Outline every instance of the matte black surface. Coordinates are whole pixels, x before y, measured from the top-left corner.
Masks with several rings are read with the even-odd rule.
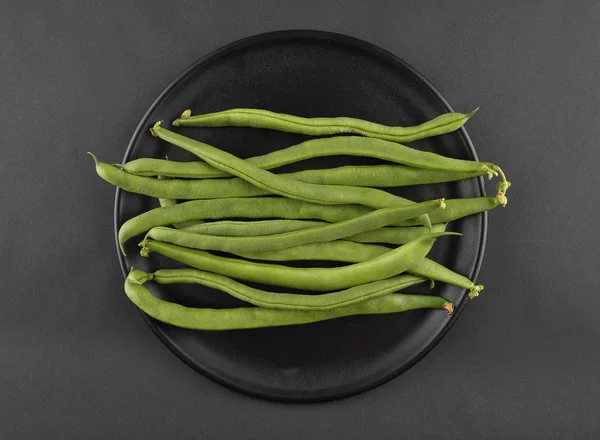
[[[165,89],[140,122],[125,155],[124,162],[140,157],[168,157],[172,160],[197,160],[194,156],[151,136],[148,129],[158,119],[167,124],[188,107],[196,114],[232,108],[263,108],[284,113],[311,116],[346,115],[393,125],[412,126],[452,110],[439,93],[416,71],[394,56],[370,44],[337,34],[312,31],[288,31],[268,33],[238,41],[216,51],[194,64]],[[165,344],[193,368],[234,389],[264,398],[284,401],[307,402],[324,401],[348,396],[369,389],[400,374],[425,355],[445,334],[468,302],[465,289],[440,283],[431,293],[427,286],[413,287],[410,292],[440,295],[456,305],[456,312],[450,317],[443,311],[422,310],[388,316],[353,317],[300,326],[226,332],[203,332],[181,329],[147,318],[148,323]],[[186,128],[177,131],[229,151],[240,158],[261,155],[310,139],[305,136],[245,128]],[[462,237],[446,237],[438,240],[429,256],[474,280],[481,265],[485,243],[486,223],[485,213],[450,224],[448,229],[463,233]],[[193,307],[231,307],[245,304],[215,290],[196,285],[154,286],[156,294],[170,301]],[[418,202],[438,198],[464,198],[485,196],[482,178],[444,184],[386,189]],[[414,143],[421,149],[463,159],[477,159],[472,145],[464,128],[457,132]],[[157,200],[117,190],[115,209],[115,237],[125,221],[158,205]],[[149,259],[139,257],[138,238],[125,243],[126,258],[119,254],[124,277],[133,267],[148,271],[181,266],[155,254]],[[300,162],[286,167],[290,172],[308,168],[377,163],[373,160],[355,157],[329,157]],[[264,286],[269,291],[279,291],[271,286]]]
[[[1,2],[0,9],[0,111],[3,128],[0,162],[0,239],[3,300],[0,313],[0,437],[12,439],[198,438],[207,439],[407,438],[428,439],[597,439],[600,435],[600,350],[600,298],[597,205],[600,111],[598,72],[600,61],[600,5],[596,2],[381,2],[139,2]],[[245,397],[201,376],[170,353],[149,330],[124,294],[112,237],[114,192],[94,175],[88,150],[118,161],[142,115],[169,80],[195,60],[233,40],[268,31],[300,28],[334,31],[367,40],[403,58],[431,80],[456,109],[482,108],[466,126],[481,159],[502,163],[514,183],[508,208],[490,214],[486,255],[479,278],[487,286],[481,297],[472,302],[441,343],[413,368],[387,384],[354,397],[323,404],[281,404]]]

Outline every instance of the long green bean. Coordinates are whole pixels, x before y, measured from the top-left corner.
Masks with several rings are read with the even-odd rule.
[[[326,310],[355,303],[376,297],[398,292],[404,289],[428,281],[424,278],[405,274],[349,288],[341,291],[318,294],[292,294],[266,291],[250,287],[225,276],[192,268],[182,269],[163,269],[148,274],[137,270],[134,279],[141,283],[152,281],[162,284],[169,284],[186,283],[199,284],[225,292],[247,303],[262,307],[293,310]]]
[[[466,179],[485,175],[486,171],[476,172],[454,172],[424,169],[403,165],[393,164],[395,165],[386,164],[382,165],[358,166],[345,166],[323,169],[312,169],[278,174],[289,179],[302,181],[308,183],[334,185],[360,186],[371,187],[393,187],[448,182]],[[167,175],[174,178],[191,179],[202,179],[232,176],[203,162],[179,162],[148,158],[141,158],[122,164],[114,164],[132,174],[145,177],[153,177],[159,175]],[[274,169],[278,167],[262,165],[259,157],[245,160],[264,169]]]
[[[449,112],[419,125],[406,127],[397,126],[393,127],[359,119],[347,117],[326,117],[307,118],[260,109],[244,108],[236,108],[223,111],[191,116],[191,110],[184,111],[180,118],[173,121],[173,125],[178,126],[211,127],[226,127],[231,126],[260,128],[316,136],[324,136],[348,133],[398,142],[409,142],[454,131],[462,127],[477,110],[467,114]]]
[[[385,246],[364,244],[341,240],[328,242],[300,245],[275,251],[259,252],[235,252],[236,255],[255,260],[274,261],[296,261],[300,260],[319,261],[334,261],[350,263],[358,263],[371,260],[387,253],[391,250]],[[408,273],[435,281],[456,285],[468,290],[468,294],[471,299],[478,296],[484,286],[480,285],[475,285],[472,281],[465,277],[428,258],[424,258],[409,269]]]
[[[453,305],[443,298],[434,296],[422,295],[390,294],[327,310],[283,310],[270,308],[256,307],[225,309],[191,308],[159,299],[155,296],[135,278],[137,273],[133,270],[125,281],[125,291],[129,299],[146,314],[159,321],[179,327],[196,330],[227,330],[296,325],[309,323],[355,315],[394,313],[423,308],[444,309],[451,314],[453,310]]]

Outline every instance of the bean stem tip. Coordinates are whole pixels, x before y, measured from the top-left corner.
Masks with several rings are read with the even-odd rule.
[[[479,296],[479,294],[484,288],[484,286],[482,285],[476,285],[471,288],[468,293],[469,298],[472,299],[478,296]]]
[[[454,311],[454,306],[451,302],[447,302],[443,304],[443,308],[447,311],[449,315],[453,315],[452,314]]]
[[[148,257],[150,252],[146,245],[147,241],[146,238],[139,243],[139,246],[141,246],[140,253],[141,256],[144,257]]]
[[[189,118],[192,114],[191,109],[186,109],[186,110],[182,112],[181,116],[173,121],[172,124],[174,126],[179,126],[180,124],[180,119],[185,119]]]
[[[494,170],[498,173],[502,180],[497,184],[497,188],[498,192],[496,196],[499,203],[504,207],[507,205],[508,200],[506,196],[506,191],[511,187],[511,182],[507,181],[505,174],[499,166],[494,165]]]
[[[490,180],[494,177],[496,177],[498,176],[498,172],[494,169],[496,166],[491,167],[487,165],[485,165],[485,167],[484,172],[487,173],[488,177],[488,180]]]
[[[160,128],[162,121],[157,121],[151,129],[150,127],[150,131],[152,135],[152,136],[156,137],[158,136],[157,132]]]

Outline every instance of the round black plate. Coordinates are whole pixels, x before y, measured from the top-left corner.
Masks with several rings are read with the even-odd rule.
[[[436,89],[414,69],[400,59],[368,43],[336,34],[311,31],[285,31],[265,34],[238,41],[214,52],[192,65],[165,89],[146,113],[135,132],[124,157],[125,161],[140,157],[168,157],[173,160],[195,160],[191,156],[151,136],[147,129],[158,119],[168,124],[185,109],[190,108],[196,113],[211,112],[238,107],[252,107],[305,116],[350,116],[392,125],[411,125],[420,123],[452,109]],[[238,391],[268,399],[291,401],[324,401],[352,395],[372,388],[400,374],[421,359],[443,337],[467,303],[465,290],[439,283],[432,292],[454,302],[457,311],[450,317],[443,311],[414,311],[396,315],[351,317],[307,325],[242,331],[210,332],[190,331],[169,326],[144,316],[155,333],[172,351],[193,368],[211,378]],[[455,222],[450,229],[464,233],[464,237],[446,237],[438,240],[432,254],[434,259],[471,278],[476,278],[483,255],[486,232],[486,214]],[[185,134],[246,158],[289,146],[308,138],[298,135],[246,128],[180,129]],[[199,286],[171,285],[151,288],[157,295],[186,305],[202,307],[234,307],[242,304],[223,293]],[[393,192],[416,200],[484,196],[483,179],[473,179],[465,182],[404,188]],[[411,144],[419,148],[462,159],[477,159],[465,129],[457,132]],[[158,205],[156,200],[117,190],[115,205],[115,230],[129,218]],[[136,239],[126,244],[127,257],[119,256],[124,276],[131,266],[147,271],[179,266],[172,261],[156,255],[146,258],[139,257]],[[292,170],[308,167],[325,167],[376,162],[360,158],[338,157],[300,163],[285,169]]]

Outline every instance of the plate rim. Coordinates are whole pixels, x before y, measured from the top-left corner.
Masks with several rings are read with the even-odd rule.
[[[152,103],[140,120],[128,144],[123,157],[123,163],[128,160],[137,139],[142,131],[147,129],[147,121],[154,110],[162,101],[165,96],[193,71],[201,65],[209,62],[226,52],[263,42],[289,38],[300,38],[331,41],[357,47],[407,70],[428,89],[448,112],[454,112],[453,108],[442,94],[427,78],[411,65],[398,56],[374,44],[358,38],[338,33],[318,30],[302,29],[265,32],[239,39],[224,45],[202,56],[186,68],[167,85]],[[333,401],[355,396],[374,389],[396,378],[411,368],[433,350],[452,328],[470,300],[464,294],[461,301],[457,304],[451,317],[431,341],[408,361],[390,373],[376,380],[348,391],[337,391],[335,395],[313,396],[294,395],[289,396],[266,394],[231,383],[199,365],[193,360],[153,322],[151,318],[138,308],[138,312],[160,341],[174,354],[187,365],[207,378],[231,390],[264,400],[291,403],[312,403]],[[469,278],[474,280],[478,277],[482,264],[487,241],[488,211],[481,213],[481,224],[479,244],[474,265]],[[113,222],[117,255],[123,276],[127,277],[129,271],[124,257],[121,253],[118,240],[118,212],[122,191],[118,186],[115,192],[113,215]],[[477,153],[465,127],[461,126],[456,132],[461,135],[469,152],[475,160],[479,161]],[[487,196],[484,178],[481,176],[476,179],[479,190],[483,196]]]

